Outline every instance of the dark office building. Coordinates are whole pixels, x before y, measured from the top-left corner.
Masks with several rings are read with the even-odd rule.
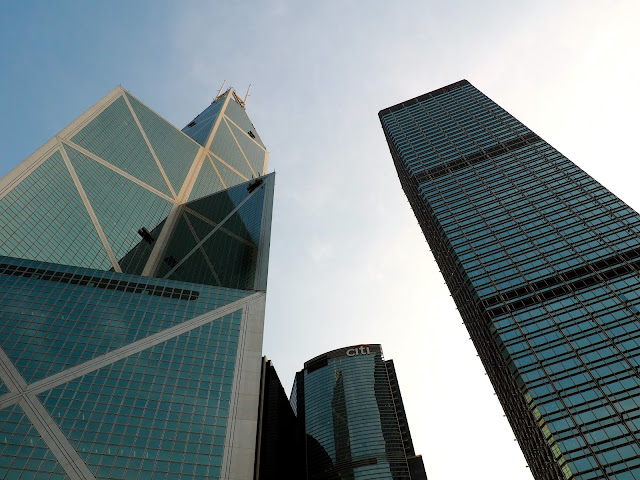
[[[267,153],[238,96],[230,88],[180,131],[119,86],[0,180],[0,479],[206,479],[252,480],[258,420],[263,329],[274,175],[266,175]]]
[[[288,398],[271,361],[264,357],[260,385],[260,402],[258,422],[258,438],[255,463],[256,480],[299,480],[304,479],[304,452],[298,439],[299,431],[296,417]]]
[[[464,79],[463,80],[380,111],[379,116],[402,185],[436,259],[535,478],[540,479],[640,479],[640,275],[640,217],[632,209]]]
[[[290,400],[298,421],[298,439],[305,461],[306,478],[310,480],[401,479],[426,479],[422,458],[415,455],[394,368],[393,362],[384,360],[380,345],[359,345],[335,350],[316,357],[305,363],[304,369],[297,373]]]

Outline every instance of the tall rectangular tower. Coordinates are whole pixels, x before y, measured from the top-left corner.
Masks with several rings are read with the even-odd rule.
[[[180,132],[124,89],[118,87],[0,180],[0,478],[100,479],[159,478],[173,479],[198,478],[252,479],[257,425],[261,353],[274,175],[266,175],[267,151],[233,89],[224,93]]]
[[[461,81],[380,111],[379,116],[403,188],[414,211],[532,471],[536,479],[640,479],[640,216],[633,210],[515,118],[466,81]]]

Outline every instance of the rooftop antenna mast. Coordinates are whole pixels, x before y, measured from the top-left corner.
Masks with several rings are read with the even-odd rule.
[[[215,101],[220,95],[223,89],[226,84],[226,79],[225,79],[216,96],[213,101]]]
[[[245,97],[243,102],[245,105],[246,107],[247,98],[248,100],[250,90],[251,88],[251,84],[249,84]]]

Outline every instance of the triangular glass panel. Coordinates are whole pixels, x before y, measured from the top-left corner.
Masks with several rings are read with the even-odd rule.
[[[211,159],[222,179],[227,188],[230,188],[243,183],[247,183],[247,179],[242,177],[228,166],[224,163],[217,159],[215,156],[211,155]]]
[[[236,140],[229,129],[226,122],[223,121],[216,132],[210,148],[212,152],[223,160],[247,179],[251,179],[253,175],[248,163],[241,151]]]
[[[29,383],[39,380],[220,307],[246,296],[249,292],[154,278],[0,257],[0,311],[4,312],[0,323],[0,344],[20,372]]]
[[[257,191],[251,190],[249,182],[186,204],[185,209],[189,222],[201,244],[199,251],[178,261],[181,268],[188,272],[192,269],[205,272],[204,266],[199,264],[204,257],[208,266],[212,271],[213,277],[208,279],[203,277],[193,281],[221,284],[226,287],[246,289],[254,289],[265,198],[265,190],[259,186]],[[184,274],[177,270],[169,274],[169,278],[181,279]],[[200,249],[205,253],[201,255]]]
[[[172,125],[132,96],[126,94],[141,124],[143,129],[176,193],[180,191],[181,187],[200,148],[198,144],[182,133]]]
[[[113,171],[70,147],[65,147],[71,161],[116,258],[122,258],[140,242],[140,235],[136,232],[143,227],[150,231],[166,218],[174,203],[159,196]],[[136,205],[132,210],[131,205]]]
[[[228,189],[222,192],[187,203],[186,208],[193,211],[217,225],[223,221],[242,201],[250,195],[247,189],[249,183],[245,183]],[[247,241],[253,241],[251,236],[240,216],[232,216],[224,222],[224,227],[229,231]],[[258,191],[255,195],[259,195]]]
[[[225,98],[221,98],[214,102],[182,129],[182,132],[190,137],[200,145],[205,146],[209,137],[216,120],[217,119],[224,104]]]
[[[138,478],[149,466],[149,475],[155,477],[161,471],[180,472],[179,478],[222,478],[221,468],[229,415],[229,408],[242,319],[242,309],[109,365],[37,396],[83,459],[99,478]]]
[[[239,105],[232,98],[229,102],[225,111],[225,115],[231,119],[236,124],[247,133],[251,132],[255,137],[256,142],[264,147],[264,145],[257,132],[257,131],[246,113],[245,109]]]
[[[0,200],[0,254],[9,256],[103,269],[110,269],[111,263],[60,153],[57,151]]]
[[[32,478],[63,479],[68,478],[63,469],[19,405],[15,404],[0,411],[0,424],[2,428],[0,432],[0,477],[5,479]],[[27,471],[32,469],[38,472],[31,471]]]
[[[92,121],[73,137],[72,141],[94,154],[152,187],[166,194],[172,195],[123,97],[119,97]]]
[[[264,171],[266,152],[263,150],[254,142],[249,138],[239,129],[234,125],[230,123],[231,129],[241,148],[248,160],[257,177],[266,173]]]
[[[183,264],[178,266],[178,263],[189,254],[196,246],[199,239],[195,236],[187,219],[183,212],[176,224],[163,253],[163,257],[155,275],[162,278],[177,267],[174,274],[170,278],[178,280],[215,285],[217,284],[207,263],[206,259],[202,256],[202,252],[198,250],[191,254],[195,261],[187,266]]]
[[[226,222],[216,229],[214,233],[207,237],[201,234],[203,238],[208,238],[203,243],[201,247],[205,253],[213,271],[217,282],[226,287],[245,289],[253,289],[255,267],[258,248],[252,241],[248,240],[246,232],[242,235],[237,235],[234,231],[241,230],[237,212]],[[202,233],[214,231],[215,227],[188,213],[189,219]],[[189,258],[184,264],[186,268],[197,265],[197,259]],[[226,228],[228,223],[230,228]],[[173,274],[170,278],[174,278]]]
[[[203,197],[224,189],[226,188],[222,183],[218,174],[215,170],[208,155],[206,155],[202,166],[190,195],[189,200],[192,200]]]

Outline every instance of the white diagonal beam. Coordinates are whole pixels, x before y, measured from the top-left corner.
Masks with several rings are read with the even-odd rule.
[[[95,480],[96,478],[57,424],[40,401],[35,395],[25,394],[18,403],[56,459],[67,475],[73,480]]]
[[[222,286],[222,283],[208,255],[202,246],[200,248],[200,252],[205,260],[206,263],[218,286]],[[183,217],[196,242],[200,244],[200,240],[195,229],[192,224],[185,212],[182,213]]]
[[[30,384],[23,389],[25,393],[36,395],[68,382],[132,355],[183,334],[245,307],[245,305],[253,299],[260,297],[265,292],[258,292],[189,320],[124,346],[65,370]],[[17,402],[21,395],[11,392],[0,396],[0,410]]]
[[[254,190],[237,205],[225,218],[206,235],[202,238],[203,239],[179,261],[163,278],[168,278],[172,274],[194,253],[216,232],[221,228],[220,227],[240,209],[262,186]]]
[[[218,168],[216,166],[214,161],[208,156],[207,155],[207,159],[208,159],[210,164],[213,166],[214,170],[218,177],[221,183],[225,189],[228,188],[222,177],[219,172]]]
[[[0,348],[0,378],[11,392],[21,393],[27,385],[27,383],[6,354],[2,348]]]
[[[56,138],[52,138],[0,179],[0,200],[32,173],[41,165],[59,148]],[[73,121],[57,135],[61,138],[67,138],[74,135],[90,122],[122,94],[123,90],[121,87],[115,87],[113,90]]]
[[[153,157],[164,179],[174,198],[175,199],[177,195],[167,175],[155,152],[130,102],[126,95],[122,95],[132,115],[137,126],[145,141],[147,146]]]
[[[81,146],[74,143],[68,140],[64,140],[63,143],[69,146],[102,165],[133,182],[145,189],[175,204],[175,200],[171,197],[149,185],[121,169],[115,166]]]
[[[188,207],[185,207],[184,211],[192,215],[213,227],[215,227],[219,224],[210,219],[195,211]],[[238,235],[223,227],[220,230],[229,236],[249,246],[256,246],[254,242],[245,239]]]
[[[220,162],[232,171],[241,178],[246,181],[250,180],[250,179],[241,173],[224,160],[219,156],[210,150],[210,155],[213,159],[214,158]]]
[[[266,153],[266,148],[260,144],[246,132],[236,123],[228,116],[225,113],[225,119],[230,122],[241,131],[245,135],[247,139],[251,140],[254,144]]]
[[[236,137],[231,128],[225,117],[225,122],[228,129],[232,136],[246,163],[249,167],[252,173],[252,177],[256,177],[256,173],[250,163],[237,138]]]
[[[18,403],[23,411],[65,472],[73,480],[95,480],[95,477],[43,405],[35,395],[26,392],[28,386],[26,381],[19,372],[1,347],[0,350],[0,377],[11,391],[10,395],[15,400],[11,404]]]
[[[96,215],[76,172],[60,139],[56,137],[63,159],[81,199],[99,237],[108,256],[113,267],[116,272],[122,272],[122,270],[117,259]]]

